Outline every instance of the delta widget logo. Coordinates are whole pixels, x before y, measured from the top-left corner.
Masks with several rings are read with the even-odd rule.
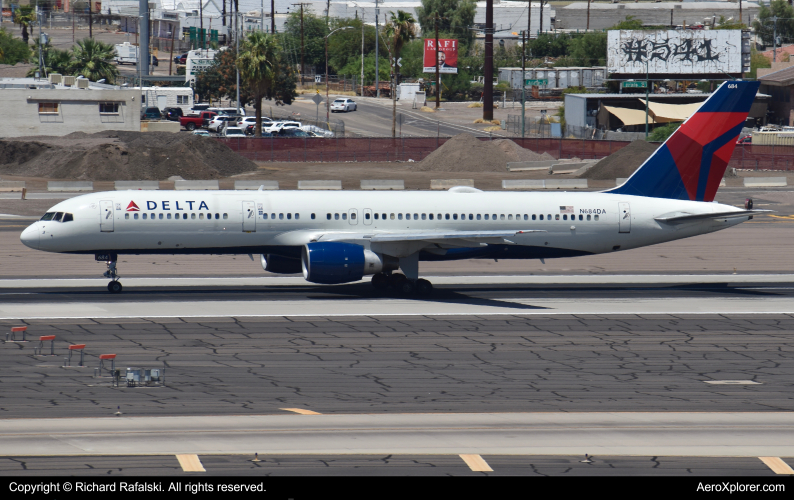
[[[139,207],[137,205],[134,201],[131,201],[127,207],[126,210],[128,212],[136,212],[140,211]]]

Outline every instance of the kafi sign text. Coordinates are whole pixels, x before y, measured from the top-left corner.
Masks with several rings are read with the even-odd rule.
[[[734,74],[741,73],[743,69],[743,39],[741,30],[613,30],[608,32],[607,67],[608,73],[623,74],[669,74],[716,74],[725,73]],[[749,53],[749,42],[746,49]]]
[[[435,73],[437,63],[439,68],[439,73],[446,74],[457,74],[458,56],[458,43],[456,39],[438,39],[438,50],[436,50],[436,39],[424,39],[424,49],[423,72],[428,73]]]

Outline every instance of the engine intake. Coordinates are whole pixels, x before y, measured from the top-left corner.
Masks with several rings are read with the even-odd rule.
[[[272,254],[261,254],[261,264],[264,270],[272,273],[281,274],[298,274],[302,272],[301,260],[281,256]]]
[[[303,276],[309,282],[325,284],[334,284],[347,283],[360,280],[364,275],[375,274],[383,271],[397,269],[399,263],[396,258],[381,255],[365,249],[360,245],[338,242],[315,242],[304,245],[301,261]]]

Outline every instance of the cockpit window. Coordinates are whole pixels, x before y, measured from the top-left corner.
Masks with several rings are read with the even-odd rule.
[[[45,213],[44,216],[39,220],[46,221],[52,220],[52,219],[55,214],[54,212],[47,212],[49,213]]]
[[[66,222],[73,221],[73,214],[69,213],[66,213],[63,215],[62,222]]]
[[[63,213],[61,212],[56,212],[52,219],[54,221],[58,221],[60,222],[63,215]]]

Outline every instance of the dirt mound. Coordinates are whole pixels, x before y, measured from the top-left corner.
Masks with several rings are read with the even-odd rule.
[[[61,137],[34,137],[4,140],[0,141],[0,174],[62,179],[99,181],[106,180],[164,180],[171,176],[178,175],[186,179],[215,179],[255,170],[256,164],[238,155],[224,144],[212,139],[181,133],[147,133],[120,131],[108,131],[94,134],[77,132]]]
[[[643,140],[636,140],[618,151],[601,160],[578,177],[594,180],[613,180],[617,178],[627,178],[658,148],[658,144],[649,143]]]
[[[527,161],[539,161],[553,158],[547,154],[540,155],[530,150],[523,148],[511,140],[507,139],[488,141],[481,140],[470,134],[464,133],[453,137],[412,168],[413,171],[464,172],[504,172],[508,162]]]

